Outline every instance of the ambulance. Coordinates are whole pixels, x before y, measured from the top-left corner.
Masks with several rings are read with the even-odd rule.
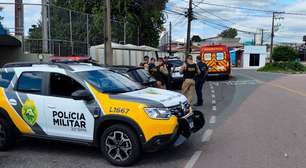
[[[223,45],[208,45],[210,46],[205,46],[201,48],[200,54],[203,62],[209,67],[208,76],[222,76],[228,79],[231,73],[231,60],[229,51],[227,47]]]

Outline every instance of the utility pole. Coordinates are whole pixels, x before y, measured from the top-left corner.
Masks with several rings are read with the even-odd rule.
[[[105,21],[104,19],[105,23],[104,25],[105,33],[104,48],[105,64],[108,65],[112,65],[113,63],[112,51],[112,47],[111,40],[112,40],[111,35],[111,0],[105,0]]]
[[[276,12],[273,12],[272,20],[272,24],[271,37],[270,53],[270,63],[272,63],[272,56],[273,52],[274,38],[274,33],[275,27],[274,29],[275,25],[275,16]]]
[[[256,35],[258,34],[254,33],[254,47],[256,44]]]
[[[170,21],[169,30],[169,54],[171,57],[172,53],[172,24]]]
[[[48,4],[49,6],[48,1],[50,0],[42,0],[42,41],[43,39],[42,43],[43,47],[42,45],[42,52],[44,53],[48,53],[49,46],[48,39],[49,32],[48,27],[49,27],[48,20]]]
[[[282,18],[276,18],[276,14],[281,14],[285,12],[273,12],[272,20],[272,24],[271,37],[270,56],[270,63],[272,63],[273,48],[274,44],[275,29],[275,20],[278,19],[284,19]]]
[[[127,20],[127,16],[126,18],[127,14],[126,5],[126,0],[124,0],[124,9],[125,13],[124,24],[124,46],[126,43],[126,32]]]
[[[191,45],[190,35],[191,33],[191,23],[193,19],[193,13],[192,4],[192,0],[189,0],[189,7],[187,13],[188,22],[187,29],[187,35],[186,50],[186,57],[189,53],[190,55]]]
[[[263,45],[264,41],[264,29],[261,29],[261,45]]]
[[[15,35],[24,37],[24,15],[23,4],[23,0],[15,0]]]

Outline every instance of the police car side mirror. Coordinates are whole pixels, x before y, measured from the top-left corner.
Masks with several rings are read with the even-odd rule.
[[[74,92],[73,91],[72,95],[71,95],[74,100],[81,100],[90,101],[94,99],[94,98],[90,92],[86,90],[78,90]]]

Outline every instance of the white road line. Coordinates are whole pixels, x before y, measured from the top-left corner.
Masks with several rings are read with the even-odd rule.
[[[212,100],[212,104],[216,104],[216,100]]]
[[[215,94],[212,94],[212,98],[215,98],[216,97]]]
[[[209,124],[215,124],[216,122],[216,116],[212,116],[209,121]]]
[[[212,86],[210,86],[210,89],[214,89],[214,87]]]
[[[193,167],[201,155],[202,153],[202,151],[196,151],[191,158],[187,163],[185,166],[185,168],[193,168]]]
[[[211,90],[212,93],[215,93],[215,90]]]
[[[215,111],[217,110],[217,107],[216,106],[212,106],[212,110]]]
[[[202,143],[209,142],[210,139],[213,132],[213,130],[211,129],[207,129],[209,130],[206,130],[202,137]]]

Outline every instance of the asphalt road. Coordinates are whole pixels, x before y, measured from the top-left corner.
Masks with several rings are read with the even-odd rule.
[[[305,167],[306,163],[306,119],[306,80],[305,75],[284,75],[269,73],[258,73],[252,70],[233,70],[233,76],[229,81],[225,81],[218,79],[211,79],[204,85],[205,101],[204,106],[197,108],[205,113],[207,121],[205,128],[195,134],[184,144],[177,148],[170,148],[162,152],[144,154],[142,160],[134,167],[183,168],[220,168],[224,167],[229,168],[260,168]],[[18,142],[16,147],[10,151],[0,153],[0,168],[21,168],[78,167],[112,167],[101,155],[98,149],[90,147],[66,143],[38,140],[32,140],[23,139]]]

